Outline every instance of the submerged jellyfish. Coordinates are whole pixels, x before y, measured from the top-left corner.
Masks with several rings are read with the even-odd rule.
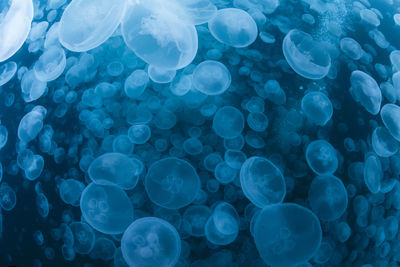
[[[22,96],[25,102],[31,102],[36,100],[40,98],[46,91],[47,87],[47,83],[43,81],[38,80],[35,74],[35,70],[30,70],[23,75],[21,82],[21,88]]]
[[[311,208],[320,219],[324,221],[333,221],[339,218],[345,211],[347,207],[348,201],[348,197],[346,189],[340,179],[332,175],[323,175],[315,178],[312,182],[309,189],[308,196]]]
[[[193,205],[189,207],[188,207],[184,213],[183,216],[183,221],[185,229],[191,236],[200,237],[204,236],[205,234],[205,230],[204,232],[206,222],[211,215],[212,213],[209,207],[208,207],[204,205]]]
[[[14,76],[17,70],[17,65],[14,61],[10,61],[6,63],[1,65],[0,68],[0,86],[2,86],[10,81]]]
[[[323,126],[331,119],[333,112],[333,107],[331,102],[329,98],[324,94],[320,92],[310,92],[305,95],[302,99],[301,103],[301,107],[308,120],[318,125]]]
[[[381,162],[377,156],[372,154],[366,159],[364,166],[364,181],[369,191],[374,194],[379,192],[381,188],[382,178],[383,180],[383,174]]]
[[[59,40],[62,45],[69,50],[76,52],[82,52],[90,50],[104,43],[114,32],[120,23],[125,12],[126,0],[115,0],[111,1],[107,0],[73,0],[67,7],[61,17],[59,28]]]
[[[60,193],[60,197],[64,202],[73,206],[79,206],[80,199],[82,191],[84,190],[84,186],[83,183],[77,180],[73,179],[68,179],[62,181],[59,188]]]
[[[304,207],[291,203],[285,203],[281,204],[275,204],[264,207],[262,211],[257,215],[254,227],[254,238],[257,249],[261,257],[265,263],[273,267],[286,266],[294,266],[308,261],[313,256],[320,246],[322,238],[322,232],[320,222],[314,213]]]
[[[241,111],[236,108],[232,106],[224,106],[218,110],[214,116],[212,126],[216,134],[221,137],[227,139],[232,139],[239,136],[242,132],[244,128],[244,117]]]
[[[35,64],[33,68],[35,74],[37,79],[44,82],[47,82],[55,80],[62,74],[66,66],[66,57],[64,49],[58,46],[52,46],[47,49],[43,53]]]
[[[359,102],[368,112],[374,115],[378,114],[380,110],[382,98],[382,94],[380,89],[377,83],[374,78],[362,71],[357,70],[353,71],[350,78],[351,86],[350,90],[355,101]]]
[[[92,183],[86,187],[82,193],[80,201],[80,206],[84,219],[97,231],[107,234],[119,234],[125,231],[125,230],[133,220],[134,210],[131,201],[123,190],[116,186],[112,185],[99,185]]]
[[[372,146],[376,154],[381,157],[389,157],[397,153],[397,152],[399,148],[399,142],[395,139],[394,138],[386,128],[382,127],[377,127],[373,132],[372,137],[372,141],[371,139]]]
[[[76,253],[81,254],[87,254],[93,249],[95,242],[95,234],[92,228],[87,224],[83,222],[74,222],[70,224],[70,228],[73,234],[74,238],[74,244],[73,246]]]
[[[237,48],[246,47],[252,44],[256,40],[258,33],[257,25],[252,17],[248,13],[243,10],[235,8],[227,8],[218,10],[216,15],[208,23],[208,25],[210,32],[213,36],[216,39],[220,42]]]
[[[255,206],[262,208],[268,205],[282,202],[286,194],[286,186],[285,181],[281,172],[272,162],[265,158],[255,156],[257,157],[252,157],[246,160],[243,164],[240,171],[240,182],[244,194]]]
[[[382,107],[380,114],[383,122],[385,126],[391,135],[398,141],[400,141],[400,107],[394,104],[387,104]]]
[[[308,144],[306,151],[306,160],[309,166],[315,173],[320,175],[325,174],[331,174],[335,172],[338,167],[338,160],[337,156],[336,151],[330,143],[324,140],[317,140]]]
[[[41,106],[38,106],[24,116],[21,120],[18,127],[18,138],[22,141],[26,142],[27,143],[35,139],[43,127],[43,123],[44,115],[41,111]]]
[[[0,4],[0,62],[4,61],[12,56],[20,49],[27,38],[29,34],[31,27],[31,23],[33,19],[34,13],[33,3],[32,0],[2,0]]]
[[[154,162],[150,167],[144,181],[146,191],[151,201],[160,206],[169,209],[178,209],[186,206],[192,203],[200,189],[200,179],[193,166],[189,163],[180,159],[172,157],[168,157]]]
[[[194,88],[203,93],[207,95],[219,95],[223,93],[227,90],[231,83],[231,75],[229,71],[224,64],[217,61],[210,60],[206,60],[197,65],[193,72],[193,84]]]
[[[145,217],[134,221],[127,229],[122,236],[121,247],[123,257],[130,267],[161,266],[159,267],[174,266],[177,262],[181,252],[181,241],[178,233],[172,225],[166,221],[155,217]]]
[[[12,210],[15,206],[16,204],[16,194],[14,189],[7,184],[8,183],[3,182],[0,186],[0,207],[5,210],[8,211]]]

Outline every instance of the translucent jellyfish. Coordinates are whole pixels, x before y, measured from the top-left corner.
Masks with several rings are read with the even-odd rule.
[[[262,208],[268,205],[282,202],[286,194],[286,186],[284,178],[280,170],[270,161],[265,158],[256,156],[248,159],[244,162],[240,170],[240,183],[244,194],[255,206]]]
[[[45,50],[34,65],[33,69],[37,79],[44,82],[47,82],[55,80],[62,74],[66,66],[66,57],[64,49],[58,46],[51,46]]]
[[[87,224],[83,222],[72,222],[70,225],[71,230],[74,236],[74,249],[76,253],[81,254],[88,254],[93,249],[95,242],[95,234],[92,228]]]
[[[229,87],[231,83],[231,75],[229,71],[224,64],[217,61],[211,60],[206,60],[197,65],[193,72],[193,84],[194,88],[203,93],[207,95],[219,95],[225,92]]]
[[[0,125],[0,149],[2,149],[6,144],[8,140],[8,132],[7,128],[3,125]]]
[[[27,164],[25,168],[24,167],[24,172],[25,176],[27,179],[32,181],[38,179],[41,174],[44,168],[44,160],[42,156],[40,155],[32,155],[32,157],[30,157],[28,162],[25,164]]]
[[[374,194],[379,192],[380,191],[383,177],[382,165],[378,157],[374,155],[370,155],[366,160],[364,166],[364,181],[369,191]]]
[[[86,222],[96,230],[106,234],[119,234],[124,232],[125,230],[133,220],[134,212],[131,200],[128,197],[124,191],[118,187],[113,185],[98,185],[91,183],[86,187],[81,196],[80,203],[81,212]]]
[[[341,217],[345,211],[347,207],[348,201],[348,197],[346,189],[340,179],[332,175],[324,175],[320,176],[317,176],[312,182],[309,188],[308,197],[312,211],[322,220],[325,221],[333,221]]]
[[[243,10],[235,8],[225,8],[217,11],[217,13],[208,23],[208,25],[210,32],[213,36],[216,39],[220,42],[237,48],[246,47],[252,44],[256,39],[258,35],[258,31],[256,23],[252,17],[248,13]]]
[[[30,70],[23,75],[21,82],[21,88],[22,96],[25,102],[30,102],[34,101],[38,99],[46,92],[47,88],[47,83],[42,81],[38,80],[35,74],[34,70]]]
[[[326,174],[331,174],[335,172],[338,167],[338,160],[336,151],[332,145],[328,142],[324,140],[317,140],[308,144],[306,151],[306,160],[309,166],[315,173],[319,175]]]
[[[77,180],[73,179],[68,179],[62,181],[59,188],[60,196],[60,197],[64,202],[73,206],[79,206],[80,198],[85,186],[84,185],[83,183]]]
[[[299,30],[293,29],[286,34],[283,41],[283,53],[287,62],[296,73],[307,79],[315,79],[315,80],[324,78],[329,72],[331,65],[331,60],[330,55],[326,52],[326,48],[321,44],[314,40],[309,34]]]
[[[385,104],[382,108],[380,113],[382,121],[389,132],[397,141],[400,141],[400,107],[394,104]]]
[[[387,129],[383,127],[377,127],[373,132],[372,137],[372,141],[371,139],[372,146],[376,154],[381,157],[389,157],[397,153],[397,152],[399,148],[399,142],[395,139],[393,137]]]
[[[380,89],[377,83],[374,78],[362,71],[357,70],[353,71],[350,78],[351,86],[350,90],[355,101],[359,102],[368,112],[374,115],[378,114],[381,106],[382,94]]]
[[[0,2],[0,40],[2,40],[0,44],[0,62],[4,61],[12,56],[21,48],[28,36],[31,28],[31,23],[33,19],[34,13],[33,3],[32,0],[6,0]]]
[[[372,26],[377,27],[380,25],[380,21],[376,13],[370,9],[362,9],[360,12],[360,17],[363,22],[367,24]]]
[[[138,181],[139,170],[137,164],[125,154],[114,152],[110,152],[102,155],[93,160],[90,165],[88,171],[89,176],[94,183],[101,185],[115,185],[124,189],[131,189],[135,187]]]
[[[178,261],[181,251],[181,241],[178,233],[172,225],[166,221],[155,217],[145,217],[134,221],[128,228],[127,228],[122,237],[121,244],[122,255],[128,265],[132,267],[159,266],[174,266]]]
[[[358,42],[352,38],[346,37],[344,38],[342,38],[340,42],[340,48],[345,55],[354,60],[358,60],[362,57],[363,53],[363,50]]]
[[[227,184],[231,182],[237,177],[238,171],[235,169],[231,167],[224,161],[222,161],[216,165],[214,172],[214,175],[217,181],[222,184]]]
[[[150,65],[148,68],[148,75],[149,77],[153,82],[163,84],[171,82],[175,77],[176,75],[176,70],[161,69]]]
[[[120,23],[126,8],[126,0],[117,0],[113,1],[103,0],[73,0],[67,7],[61,17],[59,28],[59,40],[62,45],[69,50],[76,52],[82,52],[90,50],[104,43],[114,32]]]
[[[5,63],[0,66],[0,87],[4,85],[10,81],[14,76],[17,70],[17,65],[14,61],[10,61]]]
[[[12,210],[15,207],[16,203],[16,194],[14,189],[7,184],[7,183],[4,182],[0,184],[0,207],[5,210],[8,211]]]
[[[240,135],[244,128],[244,117],[242,113],[236,108],[232,106],[224,106],[218,110],[214,116],[212,126],[216,134],[221,137],[227,139],[231,139],[236,137]]]
[[[208,207],[204,205],[192,205],[186,209],[183,215],[183,221],[185,229],[191,236],[200,237],[204,236],[205,234],[205,225],[208,219],[211,215],[212,213],[209,207]]]
[[[391,52],[389,56],[392,66],[395,72],[400,71],[400,50],[395,50]]]
[[[157,68],[173,70],[181,69],[190,64],[196,55],[198,47],[198,40],[196,28],[182,20],[172,7],[175,7],[180,2],[170,1],[150,0],[148,1],[138,1],[132,4],[127,10],[121,25],[121,29],[124,40],[126,44],[136,55],[147,63]]]
[[[130,141],[134,144],[144,144],[150,139],[151,135],[151,129],[148,125],[144,124],[135,124],[137,125],[132,125],[128,130],[128,137]]]
[[[115,244],[114,243],[111,239],[104,237],[100,237],[96,239],[95,244],[90,254],[91,257],[96,259],[100,259],[104,261],[108,261],[112,259],[114,255],[116,248]]]
[[[42,193],[38,193],[36,196],[36,207],[39,214],[42,218],[47,218],[50,210],[50,206],[47,197]]]
[[[302,99],[301,103],[301,107],[308,120],[315,124],[320,126],[324,126],[331,118],[333,113],[333,107],[331,102],[329,98],[324,93],[318,92],[310,92],[305,95]]]
[[[146,191],[151,201],[160,206],[169,209],[178,209],[186,206],[193,202],[200,189],[200,179],[192,165],[184,160],[172,157],[168,157],[154,162],[149,168],[144,182]]]
[[[261,257],[265,263],[274,267],[283,266],[294,266],[306,262],[313,256],[320,246],[322,238],[322,232],[320,222],[314,213],[307,209],[297,204],[289,203],[275,204],[264,207],[262,211],[257,215],[254,227],[254,238],[257,249]]]
[[[125,81],[124,88],[126,95],[130,98],[134,99],[140,97],[144,91],[147,86],[149,81],[149,77],[147,73],[143,70],[134,70],[131,75],[129,75]]]
[[[268,118],[264,113],[260,112],[250,112],[247,118],[247,123],[248,125],[253,131],[258,132],[265,132],[268,127],[269,123],[269,119]]]
[[[216,15],[217,9],[215,5],[209,0],[194,0],[178,1],[176,0],[171,3],[180,3],[172,8],[176,9],[175,10],[179,11],[179,15],[185,22],[190,23],[194,25],[198,25],[206,23]]]
[[[260,97],[268,99],[268,100],[277,105],[282,105],[286,103],[286,94],[284,90],[281,87],[278,81],[274,80],[268,80],[264,85],[263,90],[256,90],[257,93]]]
[[[239,216],[233,206],[226,202],[220,202],[215,208],[213,212],[211,217],[207,221],[205,227],[205,235],[208,241],[216,245],[226,245],[232,243],[236,238],[238,234],[239,230]]]
[[[36,138],[39,133],[42,129],[43,128],[43,124],[44,114],[39,111],[39,110],[34,108],[34,109],[25,115],[21,120],[18,127],[18,138],[22,141],[26,142],[27,143],[31,141]]]

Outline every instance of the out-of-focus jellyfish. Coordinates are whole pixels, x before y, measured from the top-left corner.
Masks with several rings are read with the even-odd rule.
[[[148,75],[149,77],[153,82],[163,84],[171,82],[175,77],[176,75],[176,70],[173,70],[161,69],[151,65],[148,68]]]
[[[155,217],[145,217],[134,221],[127,229],[122,236],[121,247],[123,257],[130,267],[161,266],[174,266],[178,261],[181,251],[181,241],[178,233],[172,225],[166,221]]]
[[[96,259],[100,259],[104,261],[108,261],[112,259],[114,255],[116,247],[114,243],[111,239],[104,237],[100,237],[96,239],[95,244],[93,248],[90,253],[90,257]]]
[[[399,148],[399,142],[395,139],[394,138],[386,128],[382,127],[377,127],[373,132],[371,140],[372,146],[376,154],[381,157],[389,157],[397,153],[397,152]]]
[[[42,156],[40,155],[32,155],[26,163],[27,164],[24,169],[25,176],[27,179],[32,181],[38,178],[41,174],[44,168],[44,160]]]
[[[172,157],[168,157],[154,162],[150,167],[144,181],[146,191],[151,201],[160,206],[169,209],[178,209],[186,206],[193,202],[200,189],[200,179],[193,166],[189,163],[180,159]]]
[[[29,34],[31,27],[31,23],[33,19],[34,13],[34,9],[32,0],[5,0],[0,2],[0,41],[1,39],[0,48],[0,62],[4,61],[12,56],[20,49],[27,38]]]
[[[336,151],[330,143],[324,140],[317,140],[308,144],[306,151],[306,160],[309,166],[315,173],[319,175],[326,174],[331,174],[335,172],[338,167],[338,160]]]
[[[62,74],[66,66],[66,57],[64,49],[58,46],[52,46],[45,50],[34,65],[33,69],[37,79],[44,82],[47,82],[55,80]]]
[[[118,187],[113,185],[98,185],[94,183],[90,183],[81,194],[80,206],[84,219],[97,231],[107,234],[119,234],[125,231],[125,230],[133,220],[134,212],[132,204],[130,200],[124,191]]]
[[[400,141],[400,107],[394,104],[387,104],[382,107],[382,108],[380,113],[382,121],[389,132],[397,141]]]
[[[132,125],[128,130],[128,137],[130,141],[134,144],[144,144],[150,139],[151,135],[151,129],[148,125],[144,124],[134,124],[136,125]]]
[[[255,156],[257,157],[252,157],[246,160],[242,166],[240,172],[240,183],[244,194],[255,206],[262,208],[268,205],[282,202],[286,194],[286,186],[284,178],[281,172],[272,162],[265,158]]]
[[[318,92],[310,92],[305,95],[302,99],[301,103],[301,107],[308,120],[317,125],[323,126],[331,119],[333,112],[333,108],[332,104],[330,100],[324,93]]]
[[[262,211],[257,215],[254,227],[254,238],[257,249],[261,257],[265,263],[274,267],[283,266],[294,266],[306,262],[313,256],[320,246],[322,238],[322,232],[320,222],[313,212],[297,204],[289,203],[275,204],[264,207]]]
[[[17,65],[14,61],[10,61],[5,63],[0,66],[0,87],[4,85],[10,81],[14,76],[17,70]],[[1,17],[1,12],[0,15]]]
[[[5,210],[8,211],[12,210],[15,207],[16,203],[16,194],[14,189],[7,184],[8,183],[3,182],[0,186],[0,207]]]
[[[315,178],[312,182],[309,189],[308,196],[311,208],[316,215],[323,221],[333,221],[339,218],[345,211],[347,207],[348,201],[348,195],[342,181],[338,178],[332,175],[323,175]]]
[[[88,254],[93,249],[95,242],[95,234],[92,228],[87,224],[83,222],[72,222],[70,225],[71,230],[74,236],[74,250],[79,254]]]
[[[322,44],[314,40],[309,34],[297,29],[293,29],[286,34],[283,41],[283,53],[287,62],[296,73],[307,79],[315,79],[315,80],[324,78],[329,72],[331,65],[331,60],[330,56],[326,51]]]
[[[380,190],[383,177],[382,165],[378,157],[377,156],[372,154],[373,155],[369,155],[365,162],[364,167],[364,181],[367,187],[371,193],[378,193]]]
[[[227,90],[231,83],[231,75],[229,71],[224,64],[217,61],[210,60],[206,60],[197,65],[193,72],[193,84],[194,88],[203,93],[207,95],[219,95]]]
[[[205,230],[205,225],[208,219],[211,215],[212,213],[209,207],[208,207],[204,205],[192,205],[186,209],[183,215],[183,222],[185,230],[192,236],[199,237],[201,237],[205,235],[204,228]]]
[[[149,80],[149,78],[148,73],[143,70],[138,69],[140,70],[137,70],[133,71],[131,75],[129,75],[125,81],[124,88],[126,95],[130,98],[135,99],[141,96],[148,84]]]
[[[239,136],[242,132],[244,128],[244,117],[241,111],[236,108],[232,106],[224,106],[218,110],[214,116],[212,126],[216,134],[221,137],[227,139],[231,139]]]
[[[38,80],[33,69],[25,73],[22,78],[21,83],[21,91],[24,101],[29,103],[38,99],[46,92],[47,88],[47,83],[43,81]]]
[[[207,221],[205,227],[205,235],[208,241],[216,245],[226,245],[232,243],[236,238],[238,234],[239,230],[239,216],[237,212],[233,206],[226,202],[220,202],[215,208],[213,212],[211,217]]]
[[[73,179],[68,179],[62,181],[59,188],[60,196],[60,197],[64,202],[73,206],[79,206],[80,198],[85,186],[84,185],[83,183],[77,180]]]
[[[37,210],[39,214],[42,218],[47,218],[50,210],[50,206],[47,197],[42,193],[38,193],[36,196],[36,204]]]
[[[380,89],[375,79],[366,73],[358,70],[352,72],[350,79],[351,85],[350,91],[355,101],[359,102],[368,112],[374,115],[378,114],[380,110],[382,98],[382,94]]]
[[[138,176],[142,170],[138,166],[135,162],[126,155],[121,153],[111,152],[102,155],[93,160],[90,165],[88,171],[89,176],[94,183],[101,185],[115,185],[120,187],[123,189],[131,189],[135,187],[138,181]]]
[[[61,18],[59,28],[59,40],[62,45],[69,50],[76,52],[82,52],[90,50],[104,43],[114,32],[120,23],[126,8],[126,0],[117,0],[113,1],[103,0],[73,0],[64,11]]]
[[[8,132],[7,128],[3,125],[0,125],[0,149],[1,149],[7,144],[8,138]]]
[[[340,39],[340,48],[345,55],[354,60],[359,60],[362,56],[364,51],[358,42],[352,38],[348,37],[347,37]]]
[[[208,25],[210,32],[213,36],[216,39],[220,42],[237,48],[246,47],[252,44],[256,40],[258,33],[257,25],[252,17],[248,13],[243,10],[235,8],[225,8],[217,11],[217,13],[208,23]]]
[[[26,142],[27,143],[35,139],[43,127],[43,121],[45,114],[43,114],[41,106],[36,106],[33,110],[26,114],[21,120],[18,127],[18,138],[22,141]]]

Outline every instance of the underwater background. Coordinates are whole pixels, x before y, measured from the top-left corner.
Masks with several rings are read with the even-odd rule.
[[[400,0],[20,0],[0,0],[0,266],[164,267],[265,266],[279,267],[334,266],[391,267],[400,266],[400,150]]]

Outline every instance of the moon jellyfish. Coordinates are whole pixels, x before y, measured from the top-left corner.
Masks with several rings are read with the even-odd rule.
[[[254,238],[257,249],[261,257],[265,263],[274,267],[283,266],[294,266],[308,261],[313,256],[320,246],[322,238],[322,232],[320,222],[313,212],[297,204],[291,203],[285,203],[281,204],[275,204],[264,207],[262,211],[257,215],[254,227]]]
[[[257,157],[252,157],[246,160],[243,164],[240,171],[240,183],[244,194],[255,206],[262,208],[268,205],[282,202],[286,194],[286,186],[284,178],[281,172],[272,162],[265,158],[255,156]]]
[[[168,157],[154,162],[149,168],[144,182],[146,191],[151,201],[164,208],[171,209],[178,209],[186,206],[193,202],[200,189],[200,179],[193,166],[189,163],[180,159],[172,157]]]
[[[0,66],[0,87],[4,85],[10,81],[14,76],[17,70],[17,65],[14,61],[10,61],[5,63]],[[0,14],[1,16],[1,12]]]
[[[332,104],[330,100],[324,93],[318,92],[310,92],[305,95],[302,99],[301,103],[301,107],[308,120],[313,123],[320,126],[324,126],[331,118],[333,113],[333,108]]]
[[[73,0],[67,7],[62,15],[59,26],[59,41],[64,47],[71,51],[78,52],[82,52],[90,50],[104,43],[114,32],[120,23],[125,12],[126,0],[117,0],[113,1],[105,0]]]
[[[197,65],[193,72],[193,84],[194,88],[203,93],[207,95],[219,95],[227,90],[231,83],[231,75],[229,71],[224,64],[217,61],[210,60],[206,60]]]
[[[250,45],[257,39],[258,33],[257,25],[253,18],[249,14],[243,10],[235,8],[225,8],[217,11],[217,13],[208,23],[209,30],[213,37],[220,42],[231,46],[239,48],[246,47]]]
[[[309,166],[315,173],[319,175],[326,174],[331,174],[335,172],[338,167],[338,160],[337,156],[336,151],[330,143],[324,140],[317,140],[308,144],[306,151],[306,160]]]
[[[378,157],[374,155],[370,155],[366,160],[364,166],[364,181],[369,191],[374,194],[379,192],[381,188],[381,185],[383,177],[382,165]]]
[[[186,209],[183,215],[183,220],[185,229],[191,236],[200,237],[204,236],[205,235],[204,228],[205,230],[205,225],[208,219],[211,215],[212,213],[209,207],[208,207],[204,205],[192,205]]]
[[[59,188],[60,196],[61,199],[67,204],[69,204],[73,206],[79,206],[81,194],[84,189],[84,184],[81,182],[77,180],[73,179],[68,179],[62,181]]]
[[[198,50],[198,38],[195,26],[186,23],[179,18],[179,14],[174,13],[175,10],[170,7],[177,4],[172,1],[148,0],[150,1],[138,1],[133,3],[127,10],[121,25],[122,35],[127,46],[140,58],[147,63],[161,69],[175,70],[183,68],[192,62]]]
[[[340,40],[340,48],[345,55],[354,60],[358,60],[362,57],[363,53],[363,50],[359,43],[355,40],[353,38],[345,37]]]
[[[130,267],[160,266],[174,266],[178,261],[181,251],[181,241],[178,233],[172,225],[166,221],[155,217],[144,217],[135,221],[127,228],[122,237],[121,244],[121,248],[123,257]]]
[[[309,34],[299,30],[293,29],[286,34],[283,41],[283,53],[287,62],[295,72],[305,78],[315,80],[324,78],[329,72],[331,65],[331,59],[325,48],[319,43],[312,38]]]
[[[23,75],[21,82],[21,90],[24,101],[29,103],[38,99],[46,92],[47,87],[47,83],[42,81],[38,80],[35,74],[34,70],[30,70]]]
[[[12,56],[21,48],[28,36],[31,28],[31,23],[33,19],[34,13],[34,9],[32,0],[3,0],[0,4],[0,62],[4,61]]]
[[[151,80],[156,83],[163,84],[170,83],[175,78],[176,74],[176,70],[172,70],[162,69],[150,65],[148,68],[148,75]]]
[[[345,187],[340,179],[332,175],[323,175],[315,178],[312,182],[309,189],[308,195],[308,199],[310,203],[311,208],[316,215],[323,221],[333,221],[341,217],[345,211],[347,207],[348,201],[348,195]]]
[[[356,70],[352,72],[350,79],[351,85],[350,91],[355,101],[359,102],[368,112],[374,115],[378,114],[381,106],[382,94],[380,89],[377,83],[374,78],[364,72]]]
[[[399,148],[399,144],[397,140],[393,138],[393,137],[387,129],[383,127],[377,127],[373,132],[372,137],[372,141],[371,139],[372,146],[376,154],[381,157],[389,157],[397,153],[397,152]]]
[[[84,190],[81,195],[80,204],[82,215],[88,224],[92,226],[96,230],[102,233],[109,234],[119,234],[125,231],[125,230],[133,220],[134,211],[131,201],[123,190],[116,186],[112,185],[98,185],[94,183],[90,183]]]
[[[207,22],[215,16],[217,12],[216,6],[209,0],[192,0],[180,1],[175,0],[175,3],[179,3],[180,7],[175,6],[175,8],[181,9],[179,15],[188,23],[195,25],[199,25]]]
[[[100,259],[104,261],[108,261],[112,259],[114,255],[116,248],[115,244],[114,243],[111,239],[103,237],[101,237],[96,239],[95,244],[90,254],[91,257],[96,259]]]
[[[0,150],[7,144],[8,138],[8,132],[7,128],[3,125],[0,125]]]
[[[125,190],[132,189],[135,187],[138,181],[139,171],[137,164],[131,159],[126,155],[121,153],[115,152],[110,152],[102,155],[93,160],[90,165],[88,171],[89,176],[94,183],[101,185],[115,185]]]
[[[0,186],[0,207],[5,210],[8,211],[12,210],[15,206],[16,204],[16,194],[14,189],[7,184],[8,183],[3,182]]]
[[[382,107],[380,114],[382,120],[386,128],[393,137],[398,141],[400,141],[400,107],[394,104],[387,104]]]
[[[88,254],[93,248],[95,244],[95,234],[92,228],[87,224],[83,222],[73,222],[70,224],[70,228],[74,236],[74,244],[73,246],[76,253],[81,254]]]
[[[33,69],[37,79],[44,82],[47,82],[55,80],[62,74],[66,66],[66,57],[64,49],[60,47],[56,46],[52,46],[45,50],[34,65]]]
[[[128,137],[130,141],[134,144],[144,144],[150,139],[151,135],[151,129],[148,125],[144,124],[135,124],[137,125],[132,125],[128,130]]]
[[[231,243],[235,240],[238,235],[239,229],[239,216],[233,206],[226,202],[220,202],[215,208],[213,212],[211,217],[207,221],[205,228],[205,235],[208,241],[216,245],[226,245]]]
[[[44,115],[39,109],[34,108],[34,109],[25,115],[21,120],[18,127],[18,138],[22,141],[26,142],[27,143],[35,139],[43,127],[43,123]],[[38,107],[42,107],[40,106],[35,106]]]
[[[138,69],[140,70],[137,70],[133,71],[131,75],[129,75],[125,81],[124,88],[124,90],[126,94],[129,98],[135,99],[141,96],[147,86],[149,81],[149,77],[147,73],[143,70]]]
[[[218,110],[214,116],[213,121],[212,127],[217,135],[225,139],[230,139],[240,136],[244,128],[244,117],[241,111],[236,108],[232,106],[224,106]]]

